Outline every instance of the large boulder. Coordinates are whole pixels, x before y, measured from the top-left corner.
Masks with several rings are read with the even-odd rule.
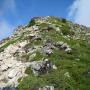
[[[53,70],[53,65],[51,61],[47,59],[40,61],[35,61],[31,63],[31,67],[35,76],[37,76],[41,74],[48,73],[48,70],[49,72],[52,68]],[[54,67],[55,67],[55,66],[54,65]]]

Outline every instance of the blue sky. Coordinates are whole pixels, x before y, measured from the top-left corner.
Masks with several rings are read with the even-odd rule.
[[[89,10],[88,9],[86,10],[85,9],[89,6],[88,3],[85,2],[88,1],[90,2],[90,0],[0,0],[0,40],[6,37],[7,37],[12,34],[15,28],[19,25],[27,24],[32,17],[39,16],[57,16],[66,18],[71,20],[77,23],[89,26],[90,25],[88,21],[87,20],[90,16],[90,12],[89,14],[88,12]],[[85,13],[88,13],[87,17],[86,19],[85,17],[84,10],[86,11],[88,11]],[[82,22],[82,18],[84,18],[83,20]],[[85,5],[86,3],[86,7]]]

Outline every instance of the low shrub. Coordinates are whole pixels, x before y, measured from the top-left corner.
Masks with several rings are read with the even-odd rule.
[[[29,21],[28,27],[35,25],[35,20],[33,19],[31,19],[30,23]]]
[[[63,18],[62,17],[62,22],[65,23],[67,22],[67,20]]]

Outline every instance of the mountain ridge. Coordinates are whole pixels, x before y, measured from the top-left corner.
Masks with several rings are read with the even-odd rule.
[[[45,90],[43,89],[48,90],[48,89],[53,90],[89,90],[90,88],[89,84],[90,82],[89,77],[90,79],[90,59],[89,61],[90,55],[90,28],[77,24],[73,24],[73,23],[63,18],[59,18],[51,16],[48,16],[44,17],[38,17],[32,18],[28,25],[23,26],[19,26],[12,36],[1,41],[0,48],[0,84],[1,90],[5,89],[6,88],[6,90],[13,90],[12,87],[18,88],[15,90],[40,90],[38,89]],[[11,87],[11,89],[7,89],[9,87]]]

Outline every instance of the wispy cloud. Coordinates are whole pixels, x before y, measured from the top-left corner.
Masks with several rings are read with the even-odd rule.
[[[77,23],[88,26],[90,27],[90,19],[89,21],[90,17],[90,0],[74,0],[74,1],[70,7],[69,8],[68,19],[70,19]]]
[[[3,0],[2,7],[0,9],[0,15],[4,15],[6,12],[10,12],[15,13],[16,9],[16,4],[15,0]]]
[[[4,3],[3,7],[5,10],[9,10],[13,12],[15,12],[16,6],[15,0],[5,0]]]
[[[6,37],[7,37],[12,34],[12,30],[14,29],[14,26],[9,24],[6,20],[2,19],[4,20],[0,21],[0,40]]]
[[[7,13],[11,13],[15,14],[16,12],[16,5],[15,0],[3,0],[2,7],[0,9],[0,40],[8,36],[13,32],[14,26],[10,24],[8,20],[6,19],[6,15]]]

